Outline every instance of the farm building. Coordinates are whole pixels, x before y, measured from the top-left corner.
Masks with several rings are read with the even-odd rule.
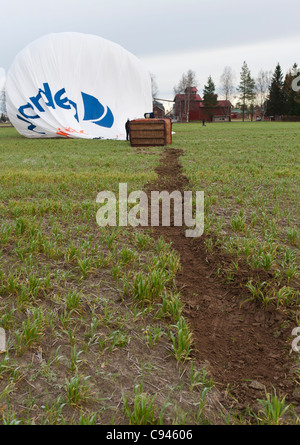
[[[249,110],[245,110],[244,118],[247,120],[249,119],[256,120],[265,120],[263,107],[255,106],[252,112]],[[231,120],[233,120],[242,119],[243,111],[239,108],[232,108],[231,113]]]
[[[155,100],[153,102],[153,113],[155,117],[155,118],[159,118],[161,119],[165,118],[165,109],[162,103]]]
[[[208,107],[204,105],[203,100],[200,96],[196,87],[187,87],[184,94],[176,94],[174,101],[174,119],[184,122],[189,121],[202,121],[203,119],[207,121],[231,121],[231,113],[232,105],[230,101],[223,100],[219,100],[216,106],[212,107]]]

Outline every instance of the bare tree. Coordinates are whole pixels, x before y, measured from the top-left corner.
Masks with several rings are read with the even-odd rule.
[[[3,87],[2,91],[1,89],[0,92],[0,112],[1,120],[6,120],[7,115],[6,106],[5,88]]]
[[[267,99],[271,83],[272,76],[272,72],[271,70],[267,70],[265,71],[261,69],[258,74],[255,87],[257,96],[257,100],[261,110],[262,117],[264,117],[266,110],[266,106],[265,106]]]
[[[181,78],[177,85],[175,85],[173,89],[175,94],[185,94],[184,105],[184,115],[186,116],[186,120],[188,123],[189,119],[190,101],[190,96],[191,92],[190,89],[191,87],[195,87],[197,86],[196,75],[194,71],[188,69],[187,73],[183,73]],[[181,104],[180,106],[180,114],[181,112]],[[181,115],[180,118],[181,120]]]
[[[159,92],[156,80],[156,76],[152,73],[150,73],[151,79],[152,96],[153,101],[157,96],[158,96]]]
[[[220,78],[220,82],[221,86],[220,89],[220,93],[224,96],[226,101],[231,101],[232,98],[235,91],[234,80],[235,80],[235,76],[233,72],[231,67],[227,66],[226,66]],[[230,107],[225,107],[225,115],[227,118],[230,108]]]

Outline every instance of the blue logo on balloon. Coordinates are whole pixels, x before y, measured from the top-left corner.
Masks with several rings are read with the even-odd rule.
[[[43,132],[39,132],[35,130],[36,126],[32,121],[41,117],[40,114],[45,112],[45,106],[54,109],[57,107],[68,110],[73,110],[75,119],[79,122],[77,106],[77,103],[67,97],[65,88],[60,89],[53,95],[48,83],[43,83],[43,89],[39,88],[37,95],[30,97],[27,103],[19,107],[18,110],[20,114],[17,114],[17,118],[29,124],[28,129],[40,134],[46,134]],[[108,106],[104,107],[96,97],[83,92],[81,92],[84,110],[83,121],[88,121],[101,127],[111,128],[114,122],[114,117],[112,111]]]
[[[103,127],[110,128],[112,127],[114,120],[113,114],[108,106],[105,114],[105,109],[101,103],[95,97],[82,92],[82,96],[84,108],[84,115],[83,120],[91,121],[95,124]]]

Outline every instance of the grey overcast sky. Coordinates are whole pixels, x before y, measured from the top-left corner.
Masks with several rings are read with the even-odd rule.
[[[8,70],[18,52],[33,40],[52,32],[72,31],[98,35],[119,44],[142,60],[149,70],[155,75],[160,98],[173,99],[173,88],[183,73],[192,68],[196,73],[200,95],[210,74],[217,86],[224,67],[230,65],[235,73],[238,84],[240,69],[245,59],[254,78],[261,69],[273,71],[278,61],[285,73],[295,62],[300,64],[300,0],[253,0],[249,1],[231,0],[74,0],[0,0],[1,35],[0,58],[0,77]]]

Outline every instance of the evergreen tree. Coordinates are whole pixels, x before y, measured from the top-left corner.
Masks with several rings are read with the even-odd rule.
[[[300,79],[300,69],[295,62],[291,71],[286,74],[283,86],[283,91],[285,106],[284,113],[288,116],[300,116],[300,92],[293,88],[293,83],[294,79]]]
[[[270,86],[268,99],[267,104],[267,113],[266,111],[267,116],[274,116],[274,117],[283,115],[285,113],[286,103],[286,99],[283,88],[284,84],[283,79],[283,75],[280,64],[278,63],[275,69]]]
[[[207,85],[204,86],[203,93],[203,103],[205,107],[208,107],[208,111],[210,119],[211,121],[214,114],[213,108],[217,106],[218,102],[217,96],[215,92],[215,85],[213,81],[211,76],[208,77]]]
[[[240,83],[238,87],[237,88],[238,93],[239,91],[239,96],[242,112],[242,119],[244,122],[245,116],[245,112],[247,109],[248,103],[253,103],[253,102],[255,95],[255,82],[253,78],[251,77],[251,73],[247,65],[246,61],[244,61],[243,64],[240,75]]]

